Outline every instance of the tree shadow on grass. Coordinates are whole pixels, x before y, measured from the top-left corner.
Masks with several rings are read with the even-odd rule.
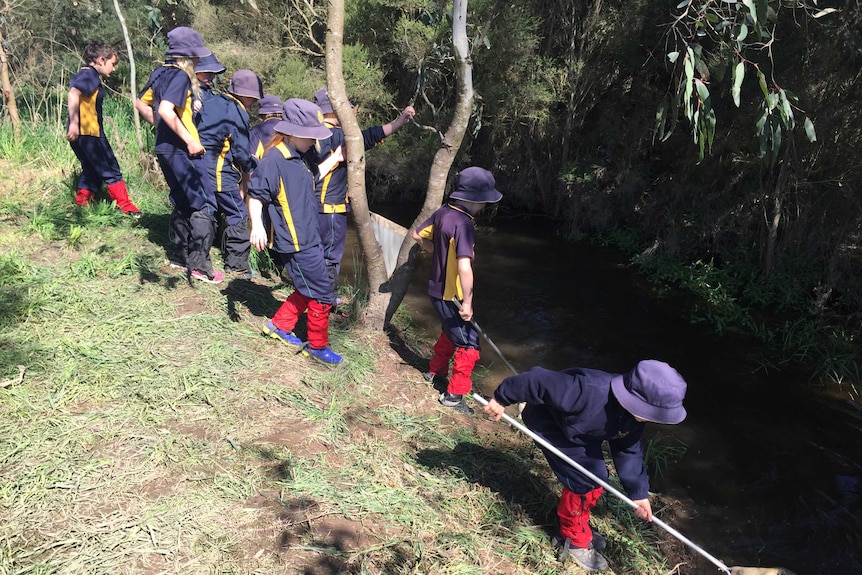
[[[503,446],[487,447],[468,442],[460,442],[451,450],[439,449],[427,449],[419,451],[416,456],[416,462],[430,470],[442,470],[453,469],[460,470],[468,481],[484,486],[497,493],[509,505],[513,507],[513,516],[524,514],[536,525],[543,526],[550,536],[555,532],[555,513],[557,498],[554,484],[548,479],[536,474],[538,462],[534,460],[542,454],[527,444],[520,446]]]

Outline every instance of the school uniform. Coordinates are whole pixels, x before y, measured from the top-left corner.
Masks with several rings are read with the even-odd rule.
[[[261,122],[250,128],[249,135],[249,148],[253,155],[259,159],[263,157],[266,147],[271,140],[275,132],[275,126],[281,119],[277,117],[269,118]]]
[[[608,471],[602,447],[604,442],[608,443],[615,469],[624,489],[633,501],[647,500],[649,496],[649,481],[644,461],[642,441],[646,421],[675,425],[685,419],[686,412],[682,404],[687,386],[681,375],[666,363],[655,360],[643,360],[627,374],[615,374],[595,369],[581,368],[554,371],[538,367],[503,380],[494,393],[494,400],[501,406],[523,403],[522,419],[529,429],[601,480],[607,483]],[[561,537],[569,540],[575,549],[593,549],[594,535],[589,525],[590,513],[604,490],[539,443],[551,468],[563,486],[558,512]]]
[[[80,91],[78,114],[78,137],[70,145],[81,165],[81,172],[77,186],[79,199],[77,203],[85,203],[101,189],[102,180],[106,183],[110,197],[116,201],[119,208],[129,214],[139,214],[138,208],[129,200],[125,183],[116,157],[109,143],[103,128],[103,107],[104,89],[99,72],[91,65],[82,67],[71,79],[69,87]],[[67,132],[72,119],[67,119]]]
[[[315,194],[319,202],[318,217],[327,269],[335,290],[345,248],[348,223],[348,213],[352,210],[348,196],[347,167],[346,162],[339,162],[326,174],[320,176],[315,185]],[[321,141],[319,145],[320,151],[310,150],[307,155],[310,164],[316,166],[327,159],[340,145],[345,154],[345,137],[341,127],[326,120],[325,125],[333,133],[329,139]],[[375,126],[362,131],[364,149],[368,150],[381,143],[386,138],[382,126]]]
[[[185,127],[194,138],[200,140],[193,118],[192,83],[187,73],[174,63],[170,61],[153,71],[139,96],[141,100],[153,108],[156,121],[155,153],[169,188],[169,200],[174,207],[169,220],[169,239],[173,247],[173,253],[169,255],[172,262],[209,275],[213,272],[209,253],[214,239],[215,198],[209,198],[201,177],[202,166],[199,158],[190,157],[185,143],[170,127],[160,120],[158,111],[161,100],[170,102]]]
[[[314,348],[328,347],[328,313],[335,300],[335,293],[326,271],[317,218],[317,203],[313,195],[314,178],[308,166],[298,153],[283,142],[268,150],[253,173],[248,188],[248,195],[261,201],[264,206],[264,224],[268,230],[269,247],[278,254],[296,288],[272,318],[272,323],[281,330],[291,331],[297,322],[300,314],[308,309],[308,342]]]
[[[204,168],[204,184],[209,196],[215,198],[218,211],[224,215],[226,225],[222,242],[222,249],[226,269],[234,271],[248,271],[250,249],[247,207],[240,191],[240,184],[243,174],[253,172],[258,160],[249,152],[249,115],[240,101],[230,94],[220,94],[207,98],[199,114],[198,131],[203,145],[207,150],[202,160]]]

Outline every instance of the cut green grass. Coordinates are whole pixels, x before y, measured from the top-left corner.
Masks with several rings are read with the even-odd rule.
[[[71,152],[59,136],[35,146],[29,133],[16,142],[0,127],[0,153],[28,178],[8,178],[0,203],[0,380],[0,394],[0,574],[244,573],[543,574],[579,571],[560,566],[548,542],[559,488],[538,450],[528,440],[482,420],[461,418],[440,407],[417,373],[399,367],[380,336],[355,324],[364,296],[360,289],[343,285],[342,294],[352,297],[346,318],[332,318],[330,346],[347,361],[333,370],[320,366],[260,335],[260,327],[290,292],[277,275],[215,286],[193,283],[163,263],[169,207],[162,182],[142,172],[127,148],[120,157],[134,199],[146,212],[141,221],[128,220],[103,198],[86,208],[75,207]],[[627,511],[607,503],[596,513],[597,527],[613,541],[608,555],[616,572],[655,575],[667,572],[648,530]],[[427,355],[432,341],[410,325],[409,312],[400,309],[395,319],[413,354]],[[42,147],[58,147],[35,164],[23,160]]]

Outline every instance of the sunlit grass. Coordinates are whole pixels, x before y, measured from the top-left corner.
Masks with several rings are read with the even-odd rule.
[[[0,573],[293,573],[321,568],[343,573],[549,574],[562,572],[549,541],[558,487],[537,449],[528,440],[500,428],[491,434],[450,414],[431,399],[424,403],[410,386],[424,385],[409,378],[384,381],[380,373],[394,373],[381,334],[362,330],[355,322],[364,297],[360,276],[340,290],[355,301],[331,325],[331,347],[348,361],[334,369],[322,367],[260,335],[260,326],[277,309],[290,289],[277,276],[217,286],[195,284],[162,263],[168,212],[163,185],[142,171],[128,146],[120,159],[134,200],[146,211],[140,222],[126,218],[103,196],[86,208],[75,207],[70,151],[60,135],[49,138],[59,149],[47,155],[42,169],[0,195],[0,382],[13,381],[0,391]],[[616,572],[656,575],[667,571],[644,530],[625,512],[603,504],[596,515],[597,527],[614,541],[609,553]],[[40,149],[26,137],[13,143],[4,124],[0,129],[0,148],[9,162]],[[408,310],[400,310],[395,321],[418,356],[428,351],[429,338],[411,326]],[[328,520],[339,520],[350,532],[314,531]],[[23,162],[17,169],[36,169]]]

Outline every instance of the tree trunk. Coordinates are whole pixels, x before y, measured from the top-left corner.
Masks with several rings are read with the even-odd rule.
[[[131,42],[125,20],[119,5],[118,0],[114,0],[114,5],[123,33],[127,50],[130,67],[130,93],[132,105],[133,116],[139,152],[144,152],[140,120],[140,115],[134,104],[137,96],[136,91],[136,67]]]
[[[348,101],[343,75],[342,56],[344,17],[344,0],[330,0],[328,8],[326,42],[326,71],[328,95],[344,132],[345,140],[345,157],[348,173],[348,193],[351,203],[353,216],[369,280],[369,302],[361,317],[361,323],[373,329],[383,330],[385,322],[385,314],[390,294],[385,288],[387,277],[382,250],[373,232],[365,187],[365,152],[361,129]]]
[[[8,58],[2,44],[3,40],[2,32],[0,32],[0,86],[2,88],[4,103],[11,122],[13,127],[13,131],[16,139],[20,139],[20,130],[21,124],[16,102],[14,90],[11,83],[9,75]]]
[[[449,127],[443,136],[440,147],[435,155],[430,171],[424,204],[411,229],[420,224],[432,214],[442,203],[449,171],[459,150],[468,126],[471,114],[474,95],[472,80],[472,62],[470,57],[466,23],[468,0],[453,0],[453,45],[459,89],[455,110]],[[395,270],[389,283],[391,295],[386,312],[386,322],[391,319],[406,294],[415,264],[416,246],[409,232],[401,246]]]

